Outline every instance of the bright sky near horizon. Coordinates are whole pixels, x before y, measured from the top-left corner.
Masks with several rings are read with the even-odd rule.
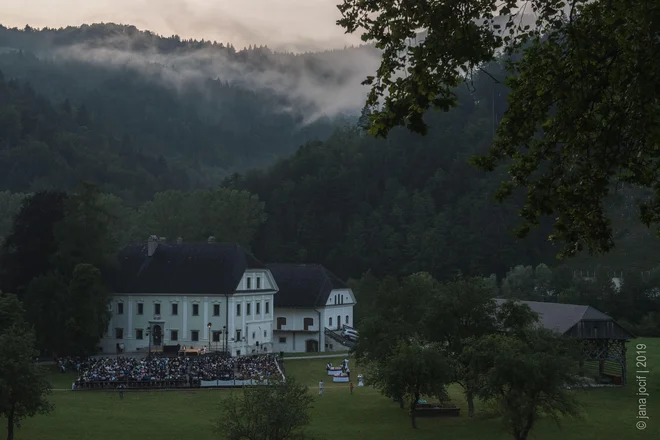
[[[359,35],[346,35],[335,23],[340,16],[336,6],[342,0],[0,0],[0,25],[23,28],[27,23],[34,28],[76,26],[86,23],[110,22],[134,25],[139,28],[167,36],[177,34],[182,37],[230,42],[239,49],[250,44],[267,45],[274,49],[299,51],[337,48],[360,43]]]

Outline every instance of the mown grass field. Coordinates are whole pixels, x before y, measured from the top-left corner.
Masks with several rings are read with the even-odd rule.
[[[217,404],[233,391],[190,391],[126,392],[124,401],[114,392],[70,392],[72,375],[53,373],[52,380],[55,390],[51,397],[56,407],[55,412],[24,421],[16,433],[16,440],[142,440],[221,439],[213,431],[213,421],[221,416]],[[310,385],[312,393],[316,396],[318,381],[323,377],[326,385],[324,397],[316,397],[311,431],[327,439],[393,440],[410,439],[495,440],[513,438],[503,430],[499,421],[477,416],[473,420],[462,414],[459,418],[435,419],[419,419],[419,430],[411,430],[407,412],[368,387],[360,388],[351,397],[347,384],[334,384],[326,379],[324,367],[328,361],[339,363],[341,356],[336,359],[298,359],[285,361],[287,373]],[[547,420],[541,421],[530,437],[535,440],[634,439],[660,439],[660,339],[640,339],[629,343],[629,385],[625,388],[608,388],[579,391],[584,407],[583,420],[565,420],[560,429]],[[651,372],[648,383],[650,418],[646,430],[640,431],[635,427],[637,407],[634,355],[635,344],[647,343],[648,368]],[[466,405],[459,388],[451,388],[453,400],[466,412]],[[353,365],[351,369],[356,376],[361,370]]]

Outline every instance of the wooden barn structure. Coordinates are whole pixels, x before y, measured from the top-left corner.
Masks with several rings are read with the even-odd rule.
[[[581,370],[584,371],[585,365],[597,365],[598,378],[602,380],[609,380],[614,384],[625,385],[627,380],[626,342],[636,337],[626,330],[611,317],[590,306],[544,302],[526,301],[518,301],[527,305],[539,315],[539,324],[545,328],[553,330],[565,335],[577,338],[586,342],[584,356],[581,363]],[[498,305],[506,301],[505,299],[496,299]]]

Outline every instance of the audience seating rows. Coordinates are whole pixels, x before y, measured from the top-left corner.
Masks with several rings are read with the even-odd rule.
[[[262,381],[281,376],[276,357],[271,355],[232,357],[222,354],[213,353],[195,357],[170,357],[154,355],[145,358],[123,357],[73,358],[57,359],[58,366],[61,372],[73,370],[78,371],[78,377],[73,385],[73,389],[107,389],[122,388],[133,389],[156,388],[182,388],[199,387],[202,381],[235,381],[240,382],[253,380]]]

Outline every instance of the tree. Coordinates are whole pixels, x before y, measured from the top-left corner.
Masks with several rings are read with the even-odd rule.
[[[36,334],[36,348],[43,353],[51,353],[64,356],[66,347],[70,342],[66,340],[67,334],[62,324],[66,319],[65,310],[69,307],[68,296],[68,283],[67,278],[54,270],[45,274],[33,278],[25,290],[23,301],[25,305],[27,321],[32,324]]]
[[[1,246],[6,236],[10,233],[12,225],[13,219],[20,209],[22,203],[27,194],[20,193],[12,193],[8,191],[0,191],[0,246]]]
[[[97,352],[99,341],[107,329],[110,316],[108,309],[110,298],[108,290],[102,281],[99,269],[89,264],[79,264],[74,269],[68,289],[66,320],[60,324],[66,329],[67,335],[65,341],[69,343],[66,352],[71,354],[86,355]]]
[[[422,321],[428,333],[429,340],[437,342],[445,347],[450,356],[457,357],[464,350],[464,341],[471,337],[478,337],[495,332],[496,328],[496,315],[495,292],[486,278],[459,278],[453,281],[444,283],[436,296],[432,300],[427,312]],[[455,365],[453,380],[463,388],[468,404],[468,413],[470,417],[474,415],[474,399],[476,384],[469,381],[470,376],[464,371],[470,366],[459,363]]]
[[[412,427],[417,429],[416,412],[418,402],[422,396],[443,400],[447,400],[446,386],[452,381],[452,363],[439,345],[412,339],[410,340],[399,340],[392,353],[388,358],[370,364],[367,377],[370,384],[379,389],[386,396],[398,400],[407,400],[409,404]]]
[[[471,365],[470,370],[474,376],[471,380],[480,383],[477,394],[485,400],[494,402],[499,410],[504,424],[516,440],[526,440],[535,424],[543,417],[549,417],[559,424],[560,417],[574,417],[578,415],[580,406],[573,391],[568,390],[577,385],[577,367],[580,356],[579,346],[575,341],[545,329],[527,329],[521,334],[495,334],[469,340],[466,349],[462,354],[463,360]]]
[[[519,9],[517,0],[475,2],[423,2],[413,1],[385,2],[346,0],[339,7],[343,17],[337,23],[349,32],[364,31],[363,40],[383,50],[381,65],[376,74],[364,82],[373,86],[367,102],[370,107],[383,106],[371,115],[371,133],[385,136],[393,126],[404,125],[417,132],[425,133],[424,113],[431,107],[447,111],[457,103],[454,87],[462,81],[470,82],[475,73],[487,75],[485,68],[503,49],[507,57],[509,107],[498,125],[494,142],[488,154],[473,161],[481,169],[492,171],[501,163],[508,163],[509,174],[496,195],[501,200],[510,196],[516,188],[526,189],[525,205],[521,212],[523,222],[517,233],[524,235],[546,215],[553,214],[555,231],[549,238],[565,243],[561,255],[573,255],[584,249],[603,253],[613,247],[611,222],[605,213],[604,202],[614,185],[631,185],[649,190],[650,195],[640,201],[640,219],[649,226],[660,221],[660,186],[656,183],[658,151],[655,147],[660,140],[657,100],[648,98],[656,95],[656,79],[660,74],[660,67],[656,61],[660,7],[652,0],[640,1],[631,6],[627,1],[541,0],[526,2]],[[423,30],[422,41],[417,41],[419,28]]]
[[[54,256],[54,260],[58,269],[67,276],[71,275],[76,265],[83,263],[105,268],[114,263],[114,258],[118,249],[118,244],[114,233],[114,224],[117,220],[114,214],[108,211],[108,198],[103,196],[95,185],[87,183],[82,183],[76,192],[69,196],[65,203],[64,218],[55,225],[54,233],[57,243],[57,250]]]
[[[372,362],[385,363],[401,339],[405,341],[422,337],[426,330],[420,323],[428,308],[428,304],[438,287],[438,283],[427,273],[417,273],[400,280],[389,278],[380,281],[369,280],[361,286],[375,290],[365,295],[373,300],[364,312],[364,317],[360,322],[360,335],[355,351],[356,361],[368,363]]]
[[[57,251],[57,244],[54,234],[55,225],[64,217],[64,203],[67,197],[65,193],[44,191],[35,194],[24,199],[20,209],[14,218],[11,233],[7,236],[0,252],[0,278],[2,289],[20,295],[32,279],[53,269],[52,255]]]
[[[264,203],[259,201],[258,197],[244,190],[219,188],[214,190],[201,190],[186,192],[171,190],[156,194],[152,201],[147,202],[140,208],[138,216],[138,227],[143,237],[155,234],[174,240],[179,236],[188,241],[196,241],[205,240],[212,235],[219,241],[237,242],[245,246],[250,246],[259,226],[267,219],[264,213]]]
[[[110,316],[108,309],[109,293],[102,281],[99,269],[89,264],[77,264],[71,276],[65,276],[58,272],[54,271],[35,278],[29,285],[26,291],[25,298],[28,319],[34,326],[37,333],[37,346],[40,350],[62,356],[68,355],[83,356],[97,352],[98,342],[106,330]]]
[[[14,440],[14,427],[19,426],[22,419],[33,416],[37,414],[50,412],[53,408],[46,398],[51,388],[43,372],[35,361],[38,354],[34,349],[34,334],[26,325],[22,317],[22,309],[18,300],[14,295],[0,294],[0,317],[14,319],[11,323],[3,320],[0,335],[0,397],[0,414],[7,419],[7,440]],[[12,307],[8,311],[5,307]]]
[[[308,440],[314,437],[305,430],[311,420],[309,413],[314,400],[306,386],[289,377],[284,380],[273,380],[269,378],[269,383],[254,387],[244,387],[239,395],[234,394],[222,402],[222,415],[216,423],[216,432],[227,440]]]

